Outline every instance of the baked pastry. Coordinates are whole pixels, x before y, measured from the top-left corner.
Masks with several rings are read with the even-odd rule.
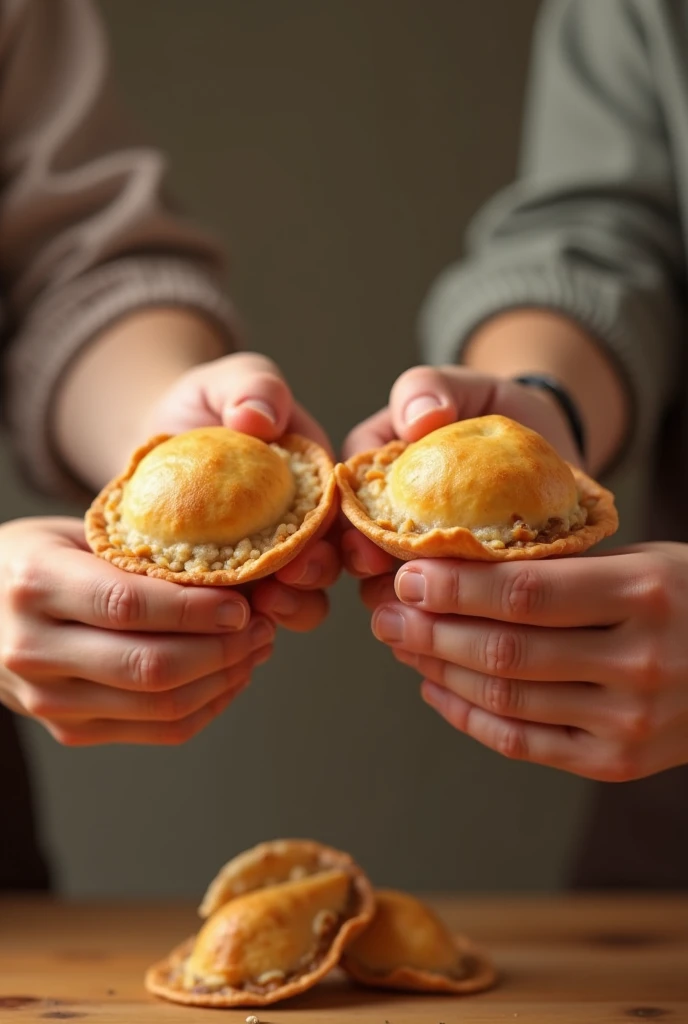
[[[454,557],[490,561],[549,557],[580,553],[616,531],[619,522],[612,495],[580,470],[564,461],[549,443],[537,433],[505,417],[492,415],[448,424],[411,445],[397,440],[375,450],[359,454],[335,468],[344,513],[353,525],[383,549],[402,560],[424,557]]]
[[[202,427],[174,436],[156,436],[134,453],[125,472],[103,488],[86,515],[86,538],[95,553],[127,571],[159,577],[183,584],[235,585],[273,573],[295,557],[324,521],[333,503],[335,488],[332,463],[325,451],[311,441],[297,435],[286,435],[275,445],[223,427]]]
[[[164,960],[149,969],[145,981],[148,991],[178,1003],[210,1007],[268,1005],[309,989],[337,964],[346,945],[371,921],[374,910],[373,890],[364,873],[347,854],[310,841],[281,840],[262,844],[229,862],[210,886],[199,911],[206,921],[197,935],[180,945]]]
[[[496,979],[495,969],[487,957],[476,949],[467,939],[454,937],[439,918],[423,903],[410,895],[392,890],[380,890],[375,893],[376,911],[372,922],[346,949],[341,962],[342,967],[355,980],[368,986],[416,991],[459,993],[476,992],[490,987]]]

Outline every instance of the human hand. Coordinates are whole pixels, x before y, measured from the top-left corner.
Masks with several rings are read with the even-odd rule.
[[[535,430],[547,439],[564,459],[576,465],[580,464],[580,457],[567,420],[555,399],[548,393],[461,367],[449,366],[438,368],[420,366],[408,370],[399,377],[392,388],[388,405],[353,429],[344,443],[343,458],[383,445],[396,438],[412,442],[439,428],[455,421],[496,413],[509,417]],[[398,563],[352,527],[345,524],[342,545],[344,564],[349,572],[363,580],[393,572]],[[390,581],[377,580],[371,585],[362,585],[363,598],[369,606],[376,603],[378,590],[389,590]]]
[[[0,700],[14,711],[39,720],[60,743],[71,746],[113,743],[177,744],[190,739],[226,708],[248,684],[254,667],[269,659],[276,629],[265,615],[251,615],[246,599],[233,588],[184,587],[149,577],[126,573],[95,557],[86,546],[81,520],[64,518],[23,519],[0,527]]]
[[[287,431],[307,436],[332,454],[328,438],[320,426],[293,397],[279,370],[271,360],[259,354],[240,352],[196,367],[186,372],[156,404],[147,419],[143,433],[146,437],[159,433],[179,433],[196,427],[222,425],[257,437],[267,442],[275,441]],[[307,631],[316,627],[327,615],[328,599],[325,590],[337,580],[340,568],[338,549],[326,536],[336,516],[334,509],[312,541],[287,565],[273,575],[241,589],[250,596],[252,609],[293,631]]]
[[[422,673],[422,698],[455,728],[508,757],[534,762],[602,781],[628,781],[688,762],[688,545],[648,544],[597,557],[487,564],[438,559],[408,562],[398,571],[394,584],[396,596],[385,593],[373,616],[373,633],[390,646],[397,659]]]

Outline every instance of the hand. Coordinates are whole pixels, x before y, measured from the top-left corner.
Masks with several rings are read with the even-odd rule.
[[[238,353],[193,368],[181,377],[153,408],[142,431],[144,438],[159,433],[179,433],[199,426],[222,425],[258,437],[268,442],[276,440],[286,432],[295,432],[310,438],[331,453],[331,446],[324,431],[293,397],[274,362],[255,353]],[[244,588],[255,610],[293,631],[307,631],[316,627],[326,616],[329,604],[324,590],[336,581],[340,568],[338,549],[325,536],[337,515],[335,509],[317,535],[293,561],[272,576]]]
[[[23,519],[0,527],[0,700],[13,710],[40,721],[59,742],[70,746],[110,743],[174,744],[186,741],[201,730],[248,685],[253,669],[271,656],[275,628],[264,615],[251,615],[246,599],[233,589],[183,587],[153,578],[126,573],[95,557],[86,546],[80,519]]]
[[[544,561],[484,564],[445,560],[419,560],[405,564],[395,576],[396,599],[385,594],[373,617],[374,634],[390,646],[398,660],[417,669],[424,678],[422,694],[427,703],[457,729],[506,756],[543,764],[602,781],[625,781],[650,775],[688,762],[688,545],[649,544],[602,556]]]
[[[547,439],[568,462],[578,465],[580,458],[567,420],[555,399],[547,393],[460,367],[448,366],[436,369],[420,365],[403,373],[393,385],[388,406],[361,423],[349,434],[344,444],[344,459],[359,452],[383,445],[396,438],[412,442],[439,428],[455,421],[496,413],[509,417],[535,430]],[[345,568],[360,579],[392,572],[396,569],[395,560],[351,527],[345,526],[342,545]],[[377,585],[364,588],[364,601],[373,604]]]

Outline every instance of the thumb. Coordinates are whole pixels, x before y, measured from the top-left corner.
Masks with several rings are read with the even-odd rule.
[[[226,358],[215,364],[211,380],[206,389],[208,399],[224,425],[267,441],[277,440],[285,431],[293,410],[293,397],[277,366],[269,358],[253,353],[241,353]]]
[[[390,397],[390,410],[396,435],[407,442],[412,442],[441,427],[458,420],[483,415],[489,411],[494,398],[497,379],[460,367],[444,367],[438,370],[424,365],[407,370],[395,382]]]

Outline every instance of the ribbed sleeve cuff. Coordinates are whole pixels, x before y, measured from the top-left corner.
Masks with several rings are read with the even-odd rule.
[[[197,311],[215,322],[227,341],[228,352],[233,348],[232,340],[238,335],[236,316],[218,281],[195,263],[179,259],[137,257],[118,260],[101,266],[42,297],[14,339],[7,354],[6,418],[12,432],[21,467],[26,477],[43,493],[83,501],[87,496],[56,456],[50,429],[50,415],[57,384],[68,365],[83,347],[123,316],[144,308],[174,306]]]
[[[474,332],[488,319],[512,309],[539,308],[565,315],[587,330],[615,362],[627,386],[632,402],[631,428],[624,448],[613,468],[618,471],[630,456],[637,457],[650,445],[667,395],[672,390],[669,346],[653,345],[653,339],[667,330],[675,334],[678,328],[670,305],[621,285],[618,279],[590,269],[557,266],[485,267],[468,263],[459,269],[451,268],[437,280],[421,310],[419,326],[424,355],[433,363],[460,363],[462,351]]]

